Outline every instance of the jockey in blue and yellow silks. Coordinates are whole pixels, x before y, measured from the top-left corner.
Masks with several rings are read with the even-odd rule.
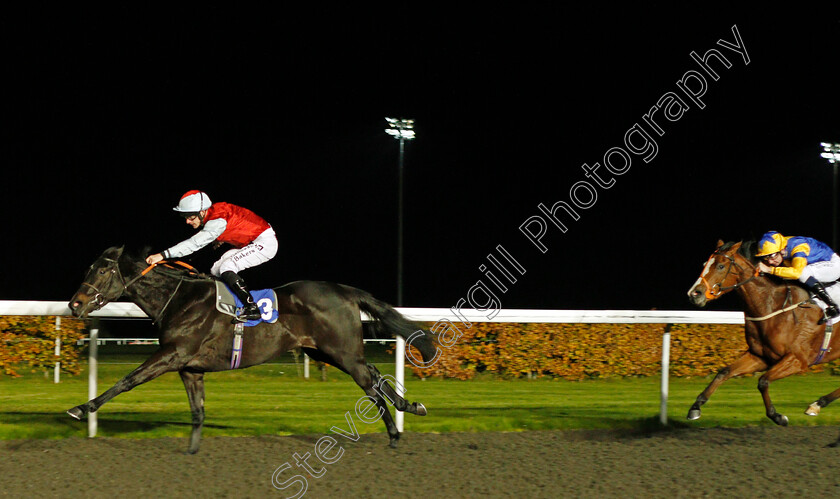
[[[785,279],[795,279],[812,289],[827,306],[825,312],[827,319],[831,319],[840,315],[837,305],[826,291],[823,282],[830,282],[840,279],[840,257],[827,245],[813,238],[798,236],[791,236],[787,237],[777,232],[772,231],[764,234],[758,243],[756,257],[763,258],[759,265],[759,270]]]

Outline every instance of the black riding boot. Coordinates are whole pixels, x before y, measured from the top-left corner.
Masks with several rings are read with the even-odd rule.
[[[244,305],[242,311],[235,320],[237,322],[260,319],[261,315],[260,311],[253,299],[242,278],[236,273],[232,271],[226,271],[220,276],[223,282],[225,282]]]
[[[840,312],[837,305],[830,296],[822,283],[818,282],[811,286],[814,291],[821,300],[826,303],[827,306],[825,310],[825,319],[828,320],[832,319],[840,315]]]

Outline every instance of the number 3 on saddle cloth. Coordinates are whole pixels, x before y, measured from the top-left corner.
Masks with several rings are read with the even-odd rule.
[[[244,322],[239,322],[234,325],[234,335],[230,369],[235,369],[239,367],[242,356],[244,327],[251,327],[263,322],[272,323],[276,322],[279,316],[277,309],[277,298],[276,293],[273,289],[251,290],[251,294],[261,313],[261,318]],[[243,304],[222,281],[216,281],[216,307],[218,311],[236,318],[237,309],[243,308]]]
[[[262,322],[273,323],[277,321],[279,314],[277,310],[277,300],[276,293],[273,289],[251,290],[251,294],[261,313],[261,318],[244,322],[245,327],[254,326]],[[242,303],[230,290],[222,281],[216,281],[216,307],[218,311],[232,317],[236,317],[237,309],[243,307]]]

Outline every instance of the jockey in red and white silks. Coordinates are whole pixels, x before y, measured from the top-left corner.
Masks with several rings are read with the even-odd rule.
[[[217,202],[207,209],[203,219],[203,226],[200,231],[188,239],[177,244],[161,253],[165,259],[187,256],[216,241],[230,244],[235,247],[227,252],[211,267],[211,274],[219,276],[226,271],[238,272],[268,261],[277,254],[278,244],[275,232],[266,221],[251,211],[229,203]]]
[[[189,255],[214,242],[231,244],[234,248],[226,252],[222,256],[211,268],[211,274],[219,277],[226,283],[245,305],[241,319],[250,320],[259,318],[260,313],[253,301],[243,279],[237,274],[241,271],[264,263],[275,257],[279,248],[275,232],[265,220],[246,208],[223,202],[212,203],[208,195],[202,191],[192,190],[184,194],[174,210],[184,216],[188,225],[201,230],[191,237],[161,252],[147,257],[147,263],[154,264],[164,259],[177,258]]]

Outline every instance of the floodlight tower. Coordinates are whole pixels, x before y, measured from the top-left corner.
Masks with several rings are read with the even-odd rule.
[[[820,142],[824,152],[819,155],[826,159],[833,166],[832,213],[832,249],[838,250],[837,244],[838,240],[837,236],[838,232],[838,204],[837,200],[838,184],[838,161],[840,161],[840,144],[836,143],[832,143]]]
[[[404,144],[406,140],[411,140],[415,138],[414,125],[414,119],[394,118],[390,118],[386,117],[389,127],[385,131],[399,141],[398,174],[399,172],[398,199],[398,240],[397,297],[396,306],[403,306],[403,187],[404,153]]]
[[[399,141],[399,153],[398,166],[399,176],[398,199],[398,258],[397,281],[397,306],[403,306],[403,185],[404,145],[406,140],[411,140],[415,138],[414,125],[414,119],[399,119],[386,117],[389,127],[385,131]],[[399,380],[404,373],[405,349],[405,339],[400,336],[396,336],[396,347],[397,355],[395,369]],[[395,411],[395,423],[399,432],[404,430],[404,413],[400,411]],[[405,386],[398,383],[395,388],[398,396],[405,397]]]

